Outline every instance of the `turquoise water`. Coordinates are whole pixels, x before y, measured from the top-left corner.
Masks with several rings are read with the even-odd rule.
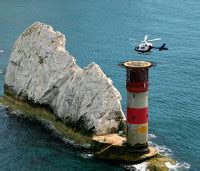
[[[58,30],[66,35],[67,41],[66,46],[70,53],[75,56],[79,65],[83,67],[94,61],[100,65],[108,77],[112,79],[115,85],[121,93],[123,98],[122,103],[124,110],[126,106],[125,70],[117,66],[119,62],[130,59],[137,59],[154,61],[158,65],[150,70],[149,114],[149,131],[157,137],[150,141],[158,145],[168,153],[181,162],[188,162],[191,166],[191,170],[200,170],[200,120],[199,116],[200,106],[200,61],[199,56],[200,52],[199,43],[200,24],[199,20],[200,14],[200,1],[194,0],[187,1],[185,0],[142,0],[138,1],[128,0],[105,0],[101,1],[95,0],[59,0],[55,1],[51,0],[34,0],[30,1],[26,0],[0,0],[0,49],[4,49],[4,53],[0,53],[0,68],[4,70],[6,69],[11,48],[18,35],[29,25],[36,21],[44,22],[53,26],[55,30]],[[111,170],[124,169],[120,164],[112,164],[108,162],[98,161],[88,156],[86,151],[79,150],[72,147],[63,145],[54,139],[40,127],[27,121],[7,116],[4,109],[0,106],[0,168],[5,169],[22,169],[26,170],[30,168],[35,169],[65,169],[69,168],[76,169],[99,170]],[[131,44],[139,41],[144,38],[144,34],[148,34],[150,38],[162,37],[162,41],[154,43],[158,45],[164,42],[168,45],[169,51],[158,52],[154,51],[149,55],[140,55],[134,52]],[[0,95],[3,95],[3,86],[4,74],[0,72]]]

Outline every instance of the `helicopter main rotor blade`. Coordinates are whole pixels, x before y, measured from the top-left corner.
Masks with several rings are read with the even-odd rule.
[[[138,43],[132,43],[134,44],[130,44],[132,45],[136,45]]]
[[[161,40],[161,38],[155,38],[157,39],[147,40],[150,42],[154,41]]]
[[[145,42],[147,40],[148,36],[149,35],[145,35],[144,40]]]
[[[131,38],[127,38],[130,40],[135,40],[137,39]]]

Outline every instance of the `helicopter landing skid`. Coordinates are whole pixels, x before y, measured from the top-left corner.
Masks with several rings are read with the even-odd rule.
[[[136,53],[144,55],[150,55],[151,53],[151,51],[146,52],[142,52],[136,51]]]

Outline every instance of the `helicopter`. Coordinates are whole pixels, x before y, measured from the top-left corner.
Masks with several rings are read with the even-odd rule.
[[[167,50],[169,49],[164,46],[166,45],[164,42],[162,46],[158,47],[153,46],[153,44],[151,42],[159,40],[161,40],[161,38],[151,39],[153,40],[146,40],[148,39],[148,35],[145,35],[144,40],[139,44],[135,46],[134,50],[141,53],[149,52],[153,49],[158,49],[159,51],[163,50]]]

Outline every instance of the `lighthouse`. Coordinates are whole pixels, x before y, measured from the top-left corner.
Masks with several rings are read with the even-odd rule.
[[[124,65],[126,69],[126,78],[127,100],[127,143],[128,149],[129,149],[134,152],[144,152],[144,153],[149,151],[148,144],[148,89],[149,85],[148,80],[148,74],[149,68],[153,65],[149,62],[143,61],[129,61],[124,63]]]

